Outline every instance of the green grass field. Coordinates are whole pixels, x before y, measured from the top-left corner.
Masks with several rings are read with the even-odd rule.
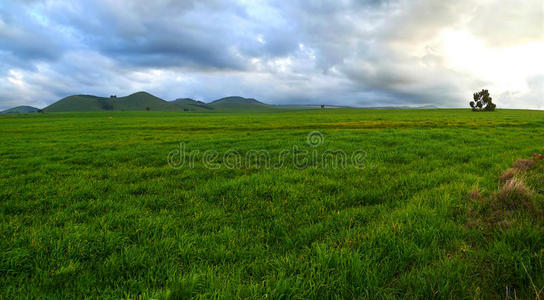
[[[544,296],[544,224],[542,214],[544,177],[542,163],[518,177],[526,179],[530,194],[509,206],[497,206],[502,173],[518,159],[544,152],[544,111],[499,110],[493,113],[474,113],[469,110],[388,110],[332,109],[324,110],[224,113],[116,112],[0,115],[0,298],[34,297],[55,298],[182,298],[193,297],[269,299],[334,298],[478,298],[529,299]],[[364,153],[361,164],[328,165],[309,159],[304,167],[294,163],[294,149],[320,155],[328,150]],[[270,167],[258,160],[232,168],[223,153],[246,153],[264,149],[270,156]],[[187,163],[181,168],[170,167],[168,158],[182,143],[185,147]],[[308,134],[318,130],[321,140],[317,145],[308,145]],[[468,196],[477,189],[481,196]],[[283,150],[291,151],[281,160]]]

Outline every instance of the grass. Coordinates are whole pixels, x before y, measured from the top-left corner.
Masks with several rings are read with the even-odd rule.
[[[190,297],[217,298],[536,298],[544,285],[544,223],[538,215],[523,212],[523,204],[501,217],[509,226],[495,226],[488,222],[493,211],[492,201],[504,184],[499,177],[519,159],[544,152],[544,112],[511,110],[475,114],[467,110],[373,110],[335,109],[326,110],[220,113],[112,112],[70,114],[0,115],[0,298],[33,297],[58,298],[185,298]],[[210,169],[201,161],[208,149],[221,154],[233,149],[243,154],[255,149],[269,151],[272,166],[278,165],[281,151],[295,146],[302,151],[342,150],[348,153],[364,150],[363,167],[326,168],[312,161],[303,169],[292,164],[292,152],[281,167],[266,168],[253,165],[230,169],[220,154],[215,161],[223,167]],[[536,210],[542,208],[544,180],[538,167],[530,169],[523,179]],[[167,155],[182,143],[195,154],[195,165],[176,169],[168,166]],[[319,130],[324,142],[313,148],[307,144],[307,135]]]

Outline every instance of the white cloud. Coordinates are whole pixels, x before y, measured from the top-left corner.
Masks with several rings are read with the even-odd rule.
[[[124,95],[144,89],[164,98],[191,97],[208,100],[228,95],[255,97],[271,103],[324,103],[369,106],[431,104],[448,107],[463,107],[476,89],[489,88],[500,107],[540,108],[544,106],[543,77],[544,30],[542,0],[474,0],[446,1],[424,0],[344,1],[223,1],[218,0],[166,2],[51,1],[0,3],[0,109],[26,104],[42,107],[70,94],[83,93]]]

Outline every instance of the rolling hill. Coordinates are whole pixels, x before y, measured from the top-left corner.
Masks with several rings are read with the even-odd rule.
[[[172,103],[192,106],[198,108],[210,110],[211,110],[215,109],[204,102],[196,100],[189,98],[179,98],[173,101],[172,102]]]
[[[167,101],[146,92],[141,91],[124,97],[102,97],[91,95],[74,95],[66,97],[44,108],[43,112],[87,112],[110,111],[183,111],[208,111],[212,112],[231,111],[263,111],[283,109],[294,109],[294,106],[281,106],[265,104],[253,98],[246,98],[238,96],[231,96],[218,99],[208,103],[188,98],[181,98],[171,101]],[[308,108],[302,106],[299,108]]]
[[[38,112],[39,109],[35,107],[29,106],[18,106],[0,112],[0,113],[4,114],[19,113],[33,113]]]
[[[263,103],[255,99],[251,98],[247,98],[236,96],[230,96],[212,101],[209,105],[215,109],[222,110],[259,110],[272,109],[276,107]]]
[[[191,111],[203,109],[196,106],[179,103],[175,103],[169,102],[150,94],[146,92],[138,92],[125,97],[113,98],[100,97],[91,95],[75,95],[64,98],[44,108],[44,112],[82,112],[105,111],[144,111],[148,110],[153,111]]]

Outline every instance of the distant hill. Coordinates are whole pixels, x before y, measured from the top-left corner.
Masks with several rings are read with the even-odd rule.
[[[42,109],[46,112],[82,112],[105,111],[144,111],[148,110],[153,111],[192,111],[202,109],[191,105],[169,102],[150,94],[146,92],[138,92],[125,97],[113,98],[100,97],[91,95],[75,95],[64,98]]]
[[[201,101],[199,101],[189,98],[179,98],[170,102],[177,104],[193,106],[195,107],[209,110],[213,110],[214,108],[205,103]]]
[[[306,109],[311,109],[315,107],[303,106],[279,105],[269,105],[252,98],[246,98],[238,96],[231,96],[218,99],[211,102],[207,103],[189,98],[181,98],[171,101],[167,101],[146,92],[141,91],[124,97],[102,97],[91,95],[72,95],[59,100],[43,109],[44,112],[88,112],[111,111],[203,111],[217,112],[226,111],[256,111],[279,110]],[[33,111],[39,110],[32,107]]]
[[[34,113],[39,111],[39,109],[35,107],[29,106],[18,106],[0,112],[0,113],[4,114],[19,113]]]
[[[125,97],[100,97],[92,95],[75,95],[66,97],[50,105],[43,109],[44,112],[84,112],[107,111],[143,111],[147,110],[154,111],[205,111],[238,110],[261,110],[275,107],[263,103],[255,99],[236,96],[221,98],[210,103],[206,103],[189,98],[179,98],[173,101],[169,102],[150,94],[146,92],[138,92]]]
[[[230,96],[212,101],[209,105],[215,109],[232,110],[255,110],[270,109],[275,107],[270,105],[269,105],[252,98],[246,98],[238,96]]]
[[[265,105],[265,104],[255,99],[251,98],[246,98],[238,96],[229,96],[212,101],[210,104],[220,104],[231,103],[250,104],[260,104]]]
[[[253,98],[246,98],[239,96],[231,96],[218,99],[207,103],[189,98],[179,98],[172,101],[167,101],[146,92],[142,91],[123,97],[102,97],[91,95],[74,95],[66,97],[44,108],[43,112],[87,112],[110,111],[193,111],[207,111],[211,112],[232,111],[255,111],[282,110],[315,109],[321,108],[321,105],[272,105],[261,102]],[[421,106],[393,106],[371,107],[361,107],[368,109],[434,109],[438,107],[432,105],[425,105]],[[31,113],[38,112],[40,109],[29,106],[19,106],[0,112],[0,114],[19,113]],[[345,106],[335,106],[327,105],[322,108],[348,108]]]

